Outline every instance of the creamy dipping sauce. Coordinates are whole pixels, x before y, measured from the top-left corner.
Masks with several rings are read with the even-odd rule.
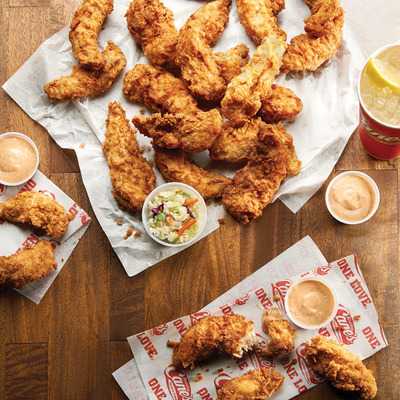
[[[288,295],[288,306],[293,318],[303,325],[312,327],[323,324],[328,321],[334,310],[335,304],[334,296],[329,288],[321,282],[316,280],[306,280],[292,287]]]
[[[14,184],[29,178],[35,170],[37,163],[37,155],[33,146],[21,137],[8,135],[4,137],[0,136],[0,180],[6,183]]]
[[[332,187],[329,194],[329,200],[332,211],[336,216],[345,221],[354,222],[360,221],[369,216],[373,209],[375,204],[375,195],[371,186],[365,179],[360,176],[354,175],[345,175],[337,180]]]

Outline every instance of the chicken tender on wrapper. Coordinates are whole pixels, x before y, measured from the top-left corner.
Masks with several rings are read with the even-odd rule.
[[[252,351],[258,340],[255,333],[253,322],[240,315],[226,315],[222,316],[212,316],[204,318],[191,327],[187,331],[182,337],[179,343],[170,342],[168,345],[173,348],[173,365],[177,368],[187,368],[192,369],[201,362],[219,353],[225,354],[233,358],[239,359],[243,357],[247,352]]]

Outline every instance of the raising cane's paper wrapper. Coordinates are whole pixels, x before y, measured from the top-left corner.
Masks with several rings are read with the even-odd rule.
[[[62,239],[58,241],[52,240],[49,238],[37,236],[32,230],[4,221],[0,221],[0,256],[8,256],[15,253],[19,250],[32,246],[40,239],[44,239],[51,240],[55,246],[55,257],[57,264],[56,270],[43,279],[37,281],[27,285],[17,291],[38,305],[64,266],[72,252],[87,229],[91,219],[85,211],[42,173],[39,170],[28,182],[23,185],[15,187],[7,187],[0,184],[0,202],[3,202],[23,191],[30,191],[41,192],[52,197],[63,206],[65,210],[74,216],[69,225],[66,233]]]
[[[274,395],[274,399],[290,399],[323,381],[309,369],[304,356],[304,343],[318,334],[331,338],[346,346],[349,350],[365,359],[371,356],[388,345],[383,330],[380,326],[376,310],[355,256],[350,256],[324,266],[316,266],[312,270],[290,275],[284,265],[264,276],[251,291],[243,292],[234,288],[199,312],[183,317],[128,338],[142,381],[142,386],[149,399],[185,400],[216,399],[216,391],[225,381],[259,367],[275,367],[286,379],[281,389]],[[190,326],[208,315],[241,314],[254,321],[257,336],[267,339],[261,328],[262,313],[272,307],[278,307],[285,316],[284,299],[291,284],[299,279],[313,277],[326,281],[336,293],[339,300],[337,313],[333,321],[323,328],[314,331],[297,329],[294,351],[285,361],[281,361],[259,357],[254,354],[237,361],[222,357],[206,363],[192,371],[184,372],[175,370],[171,364],[172,350],[166,346],[168,340],[178,341]],[[135,374],[135,366],[131,364],[124,371]]]
[[[129,103],[124,98],[122,92],[122,75],[107,94],[95,99],[87,99],[70,103],[50,103],[43,91],[42,86],[50,80],[69,73],[74,62],[68,37],[68,27],[46,40],[26,63],[2,86],[30,117],[46,128],[51,136],[62,147],[76,150],[85,186],[97,217],[129,276],[133,276],[183,249],[165,248],[151,241],[145,234],[139,218],[127,214],[119,209],[111,195],[111,185],[108,170],[100,144],[104,141],[105,123],[108,103],[113,100],[120,100],[130,118],[139,113],[141,106]],[[363,56],[349,28],[349,22],[345,28],[343,45],[334,59],[320,71],[298,79],[287,76],[280,77],[277,82],[295,91],[304,103],[303,112],[295,122],[288,127],[293,136],[298,155],[304,165],[299,176],[288,179],[282,186],[277,196],[294,212],[298,211],[321,186],[330,174],[358,123],[358,104],[356,92],[356,83],[363,61]],[[103,47],[107,40],[113,40],[125,53],[128,63],[125,73],[137,63],[147,63],[146,59],[136,46],[128,30],[124,16],[131,0],[114,0],[114,12],[109,17],[101,34],[100,41]],[[231,8],[230,21],[216,47],[215,51],[223,51],[244,42],[253,52],[254,46],[239,22],[235,2]],[[293,0],[280,15],[279,19],[289,38],[303,31],[303,20],[310,13],[302,0]],[[192,13],[204,3],[193,0],[164,0],[165,5],[173,11],[177,28],[181,27]],[[209,224],[205,231],[205,236],[219,227],[218,220],[224,212],[222,205],[209,205]],[[146,148],[146,156],[152,161],[153,155],[149,148],[149,139],[137,134],[139,143]],[[139,233],[125,240],[126,233],[131,226]],[[199,154],[198,161],[202,164],[209,162],[206,156]],[[220,172],[230,175],[235,171],[219,168]],[[157,183],[164,183],[158,174]],[[123,219],[122,226],[114,222]]]

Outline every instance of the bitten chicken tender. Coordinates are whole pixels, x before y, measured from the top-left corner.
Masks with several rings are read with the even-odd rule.
[[[284,41],[286,41],[286,34],[279,26],[276,15],[284,8],[284,1],[262,0],[237,0],[237,8],[240,21],[249,36],[256,45],[260,45],[265,38],[271,35],[275,35],[279,37]]]
[[[227,186],[223,193],[222,202],[226,209],[235,219],[244,224],[247,224],[253,220],[261,216],[265,207],[271,203],[282,182],[287,176],[287,158],[285,152],[282,150],[280,154],[276,154],[272,157],[265,156],[261,156],[248,162],[245,167],[236,172],[231,185]]]
[[[150,116],[137,116],[133,118],[133,122],[137,129],[144,135],[153,138],[153,143],[157,146],[169,149],[181,149],[188,152],[200,152],[209,149],[212,145],[215,139],[220,135],[222,126],[222,118],[218,110],[214,109],[208,112],[200,112],[184,114],[180,113],[174,114],[166,114],[162,115],[158,113]]]
[[[112,42],[108,42],[107,46],[103,53],[106,61],[105,65],[102,71],[96,72],[89,71],[79,66],[74,66],[71,75],[62,77],[50,82],[44,86],[44,90],[50,99],[59,101],[72,100],[85,97],[93,97],[98,96],[106,92],[112,85],[118,76],[126,66],[126,59],[122,51]]]
[[[253,322],[240,315],[226,315],[222,316],[212,316],[203,318],[184,333],[179,343],[169,343],[169,346],[173,347],[173,365],[177,368],[188,368],[193,369],[199,363],[218,353],[223,353],[231,357],[238,359],[242,358],[247,352],[251,351],[258,340],[255,333]]]
[[[144,105],[153,111],[169,113],[195,113],[200,111],[195,100],[190,94],[183,81],[163,69],[149,65],[138,64],[125,75],[123,88],[123,92],[128,101]]]
[[[306,345],[304,353],[309,367],[316,373],[327,379],[333,386],[340,390],[352,392],[359,394],[362,399],[369,400],[375,398],[377,391],[377,386],[376,381],[372,373],[357,356],[349,351],[343,346],[334,341],[321,336],[316,336]]]
[[[191,16],[179,32],[176,56],[176,63],[180,68],[183,80],[186,82],[189,89],[193,95],[205,101],[214,102],[219,100],[223,97],[226,87],[226,83],[222,75],[209,43],[211,38],[209,33],[204,28],[204,21],[212,21],[216,28],[211,31],[220,33],[224,28],[228,21],[231,0],[215,0],[204,5]]]
[[[98,43],[98,36],[108,15],[113,11],[113,0],[83,0],[80,6],[75,13],[71,23],[69,37],[72,45],[73,53],[76,59],[82,67],[92,70],[102,70],[106,65],[106,55],[101,52]]]
[[[269,123],[274,123],[282,121],[286,121],[291,122],[300,114],[303,108],[302,100],[290,89],[277,85],[272,85],[272,89],[269,96],[262,99],[262,105],[258,115],[266,122]]]
[[[218,390],[218,400],[268,400],[281,386],[283,384],[284,378],[280,373],[272,368],[266,368],[262,368],[251,371],[243,375],[225,382]]]
[[[263,318],[263,330],[269,337],[268,343],[262,347],[262,355],[269,357],[277,357],[286,355],[293,351],[294,347],[295,329],[290,324],[282,315],[278,308],[272,308],[264,313]]]
[[[297,157],[293,143],[292,137],[286,130],[283,124],[267,124],[259,119],[253,119],[238,128],[233,127],[229,122],[224,124],[221,135],[217,138],[210,150],[210,155],[213,160],[226,161],[235,163],[254,159],[258,157],[267,155],[272,156],[277,152],[284,152],[287,160],[286,167],[288,175],[296,175],[300,172],[301,164]]]
[[[155,187],[156,179],[153,169],[149,163],[143,156],[136,139],[134,130],[130,126],[124,110],[118,102],[111,102],[109,106],[105,139],[103,148],[107,161],[109,167],[114,197],[120,206],[125,209],[134,213],[141,210],[146,197]]]
[[[57,239],[61,239],[67,231],[69,223],[73,218],[72,214],[67,213],[62,205],[57,202],[49,195],[39,192],[24,191],[0,204],[0,219],[19,224],[27,225],[38,231],[39,233],[43,233],[52,238]]]
[[[44,240],[39,240],[33,247],[21,250],[10,256],[0,256],[0,288],[2,287],[21,288],[27,284],[43,278],[47,276],[56,269],[57,264],[54,255],[54,246],[51,242]]]
[[[344,12],[338,2],[332,2],[332,0],[309,0],[307,3],[315,13],[306,20],[305,27],[308,33],[295,36],[291,41],[283,58],[282,72],[294,72],[315,71],[336,54],[342,42],[342,33],[344,22]]]
[[[187,184],[195,188],[205,199],[214,198],[220,198],[225,187],[231,183],[230,179],[211,171],[209,171],[199,167],[190,160],[187,154],[181,151],[171,150],[165,150],[155,147],[155,164],[166,181],[175,181]]]
[[[262,43],[256,50],[253,56],[247,65],[243,67],[242,72],[231,81],[228,86],[224,97],[221,103],[223,115],[231,121],[236,126],[242,125],[249,119],[258,113],[262,105],[262,98],[266,97],[270,94],[272,85],[275,78],[278,74],[281,66],[282,58],[286,48],[286,43],[282,40],[274,35],[270,35],[264,39]]]
[[[144,53],[152,64],[157,65],[173,64],[175,56],[178,34],[174,24],[174,17],[172,12],[159,0],[133,0],[130,5],[126,15],[128,27],[138,45],[142,47]]]

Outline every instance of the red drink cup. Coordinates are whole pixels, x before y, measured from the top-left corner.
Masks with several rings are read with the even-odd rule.
[[[400,126],[391,125],[380,120],[372,115],[364,103],[361,94],[361,82],[362,72],[358,84],[358,93],[360,105],[360,124],[358,128],[358,132],[362,143],[367,153],[376,159],[385,160],[391,160],[400,156]],[[371,58],[376,56],[386,49],[395,46],[399,46],[399,43],[396,43],[382,47],[372,54]],[[368,60],[363,69],[364,70],[369,60]]]

